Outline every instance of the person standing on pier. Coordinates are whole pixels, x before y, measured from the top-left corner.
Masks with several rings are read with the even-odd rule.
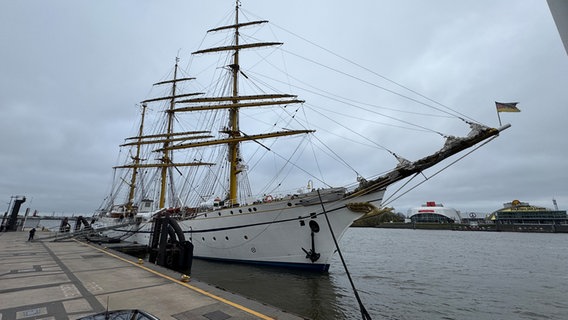
[[[36,230],[37,229],[33,228],[29,231],[29,236],[28,241],[32,241],[34,237]]]

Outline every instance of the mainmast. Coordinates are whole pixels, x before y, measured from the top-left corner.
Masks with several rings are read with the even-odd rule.
[[[229,199],[231,204],[237,203],[238,182],[239,150],[239,142],[230,142],[228,145],[228,155],[230,164],[229,187],[229,193],[227,198]],[[233,64],[231,65],[232,73],[232,96],[236,99],[232,100],[233,105],[237,105],[239,101],[237,98],[239,93],[238,90],[239,56],[239,4],[237,0],[235,7],[235,25],[234,40],[235,46],[233,58]],[[239,107],[233,107],[229,109],[229,122],[228,133],[230,138],[235,138],[240,135],[239,124]]]
[[[237,0],[235,7],[235,15],[234,24],[207,30],[211,32],[233,30],[233,44],[225,46],[210,48],[197,51],[192,54],[199,54],[219,52],[232,52],[232,60],[229,66],[231,81],[231,94],[225,97],[193,98],[176,102],[194,104],[193,106],[175,108],[174,112],[227,109],[229,114],[227,126],[221,132],[228,136],[224,138],[194,143],[188,143],[171,146],[170,149],[181,149],[199,147],[211,145],[225,144],[228,150],[229,174],[229,182],[227,194],[225,200],[233,205],[238,205],[239,172],[241,174],[243,161],[240,152],[240,143],[246,141],[255,141],[261,139],[292,135],[311,133],[314,130],[290,130],[254,135],[242,134],[239,124],[239,112],[240,108],[284,105],[304,102],[293,95],[283,94],[269,94],[240,96],[239,91],[239,76],[241,72],[239,56],[242,49],[283,45],[279,42],[240,43],[240,28],[266,23],[266,20],[245,22],[239,22],[239,1]]]

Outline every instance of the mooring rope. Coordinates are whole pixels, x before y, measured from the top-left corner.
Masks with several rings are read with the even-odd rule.
[[[371,318],[360,298],[349,271],[342,254],[336,238],[335,236],[325,208],[319,190],[317,190],[320,202],[325,218],[330,230],[334,243],[343,265],[354,293],[356,299],[359,305],[361,311],[362,319],[367,320],[371,320]]]

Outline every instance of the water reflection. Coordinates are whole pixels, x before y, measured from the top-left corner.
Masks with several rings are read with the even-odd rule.
[[[314,319],[342,319],[346,317],[341,309],[337,297],[341,289],[334,285],[329,274],[315,273],[278,268],[270,268],[239,264],[232,264],[200,260],[193,260],[192,276],[199,280],[271,305],[298,315]]]

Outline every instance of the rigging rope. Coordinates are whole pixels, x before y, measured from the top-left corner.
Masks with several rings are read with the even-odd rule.
[[[344,101],[340,99],[331,97],[336,95],[314,87],[292,76],[288,76],[291,78],[317,90],[321,91],[330,95],[331,96],[325,96],[317,92],[289,84],[289,86],[299,88],[303,90],[329,99],[335,101],[343,103],[360,109],[369,112],[394,120],[404,123],[408,125],[416,127],[425,131],[435,133],[447,139],[448,135],[438,131],[404,120],[368,109],[362,107],[348,101]],[[368,141],[382,149],[388,152],[396,158],[399,159],[393,151],[364,136],[358,133],[352,129],[348,127],[343,125],[337,121],[326,115],[312,108],[313,111],[317,113],[338,125],[344,128]],[[276,82],[284,83],[284,82],[264,75],[260,75],[262,76]],[[471,123],[458,117],[460,120],[464,121],[469,124]],[[331,111],[335,113],[342,114],[336,111]],[[352,169],[357,173],[352,167]]]
[[[316,61],[309,59],[303,57],[285,50],[284,51],[300,58],[314,63],[331,70],[369,84],[407,99],[439,111],[456,117],[465,122],[465,117],[475,122],[480,123],[473,119],[447,106],[424,95],[414,90],[384,76],[347,58],[340,55],[299,35],[280,26],[274,23],[270,23],[280,29],[334,56],[366,71],[399,87],[400,87],[429,101],[445,108],[451,111],[455,114],[442,110],[441,109],[389,89],[379,86],[367,81],[348,74],[339,70],[321,64]]]
[[[362,102],[356,101],[355,100],[339,96],[322,89],[320,89],[303,81],[302,80],[290,75],[287,76],[304,85],[321,92],[325,93],[327,95],[301,87],[261,74],[256,74],[259,76],[269,79],[269,80],[285,84],[291,87],[303,90],[303,91],[317,95],[331,100],[349,105],[360,109],[369,112],[394,120],[428,131],[436,133],[444,137],[444,134],[429,128],[409,122],[404,120],[362,107],[359,105],[365,105],[377,108],[406,113],[420,115],[437,116],[432,114],[426,114],[414,112],[410,112],[384,107]],[[271,64],[276,69],[283,73],[279,68]],[[448,116],[455,117],[452,114]],[[333,111],[337,114],[339,112]],[[457,117],[461,120],[464,119]]]

